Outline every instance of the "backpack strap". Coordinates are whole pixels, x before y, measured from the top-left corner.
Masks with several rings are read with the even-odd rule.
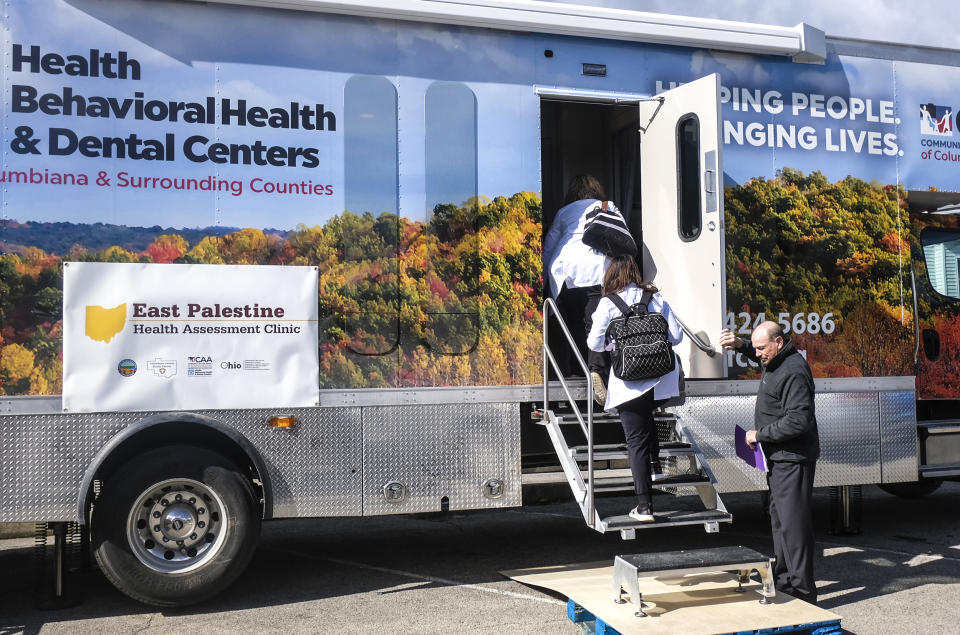
[[[649,303],[653,295],[653,291],[648,289],[644,289],[643,293],[640,300],[638,304],[642,305],[646,313],[649,313]]]
[[[623,315],[628,316],[633,315],[634,313],[631,307],[629,307],[619,295],[615,293],[604,296],[607,298],[620,310]]]
[[[594,206],[587,211],[585,215],[585,219],[584,230],[588,227],[599,217],[608,213],[608,202],[603,200],[602,204]]]

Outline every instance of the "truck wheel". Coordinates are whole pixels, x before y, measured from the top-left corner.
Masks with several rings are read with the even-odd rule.
[[[158,606],[182,606],[202,601],[223,590],[239,576],[251,559],[260,534],[259,510],[251,484],[229,460],[212,451],[192,446],[165,446],[131,459],[105,481],[95,505],[92,521],[92,542],[100,569],[120,591],[139,601]]]
[[[931,493],[940,487],[942,481],[938,479],[925,479],[920,481],[914,482],[880,484],[879,486],[883,491],[901,498],[910,499],[914,499],[921,498]]]

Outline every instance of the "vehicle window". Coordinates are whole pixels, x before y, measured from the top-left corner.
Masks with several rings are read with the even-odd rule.
[[[683,117],[679,122],[677,127],[678,187],[678,229],[681,239],[685,241],[695,240],[701,232],[701,200],[699,130],[699,121],[695,115],[691,114]]]
[[[344,129],[345,211],[331,228],[338,233],[339,266],[344,280],[343,294],[347,302],[344,308],[344,326],[347,349],[361,355],[385,355],[395,350],[399,341],[398,247],[399,243],[397,90],[385,77],[356,75],[346,82],[344,93]]]
[[[960,233],[929,230],[922,231],[921,239],[927,272],[931,284],[936,292],[942,295],[960,299]]]
[[[475,94],[466,84],[451,82],[435,82],[426,90],[425,103],[425,184],[428,217],[437,205],[451,204],[462,205],[477,196],[477,110]]]
[[[476,347],[479,336],[479,321],[477,300],[480,269],[476,237],[478,193],[477,176],[477,101],[473,92],[466,84],[453,82],[435,82],[428,87],[425,97],[425,197],[427,217],[423,232],[426,265],[421,284],[425,290],[420,296],[420,309],[427,319],[421,324],[420,341],[433,352],[448,355],[468,354]],[[449,253],[457,253],[460,266],[451,266]]]
[[[398,167],[397,94],[395,86],[384,77],[355,75],[346,82],[344,93],[345,124],[344,128],[345,208],[356,214],[370,212],[376,215],[385,212],[396,214],[398,210]]]

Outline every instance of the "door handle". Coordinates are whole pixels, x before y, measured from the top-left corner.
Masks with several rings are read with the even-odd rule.
[[[707,166],[703,173],[703,186],[705,194],[704,209],[705,213],[714,213],[718,212],[720,208],[718,188],[722,184],[718,183],[720,165],[718,150],[710,150],[704,153],[704,161],[703,165]]]
[[[704,188],[706,192],[712,194],[716,192],[716,169],[706,169],[704,172]]]

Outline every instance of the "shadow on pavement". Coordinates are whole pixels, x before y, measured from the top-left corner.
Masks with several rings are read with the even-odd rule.
[[[36,633],[46,624],[127,616],[190,616],[222,614],[352,596],[373,592],[385,597],[453,585],[486,585],[538,596],[542,591],[520,587],[499,575],[500,570],[610,560],[617,554],[648,552],[741,544],[772,555],[768,521],[761,510],[759,493],[724,495],[723,499],[734,516],[733,526],[722,526],[719,534],[706,534],[700,526],[639,531],[636,542],[622,542],[617,534],[600,535],[585,527],[573,503],[558,503],[513,510],[370,518],[281,520],[265,523],[259,548],[246,572],[231,588],[201,605],[174,610],[144,606],[122,595],[96,570],[71,575],[69,584],[85,596],[82,605],[58,611],[38,612],[31,577],[31,547],[0,549],[0,633]],[[828,490],[815,491],[818,552],[816,571],[821,598],[820,606],[843,615],[844,605],[924,585],[960,582],[960,505],[960,484],[949,484],[922,500],[903,500],[865,486],[861,536],[832,536],[826,531],[830,524]],[[629,497],[613,503],[630,506]]]

